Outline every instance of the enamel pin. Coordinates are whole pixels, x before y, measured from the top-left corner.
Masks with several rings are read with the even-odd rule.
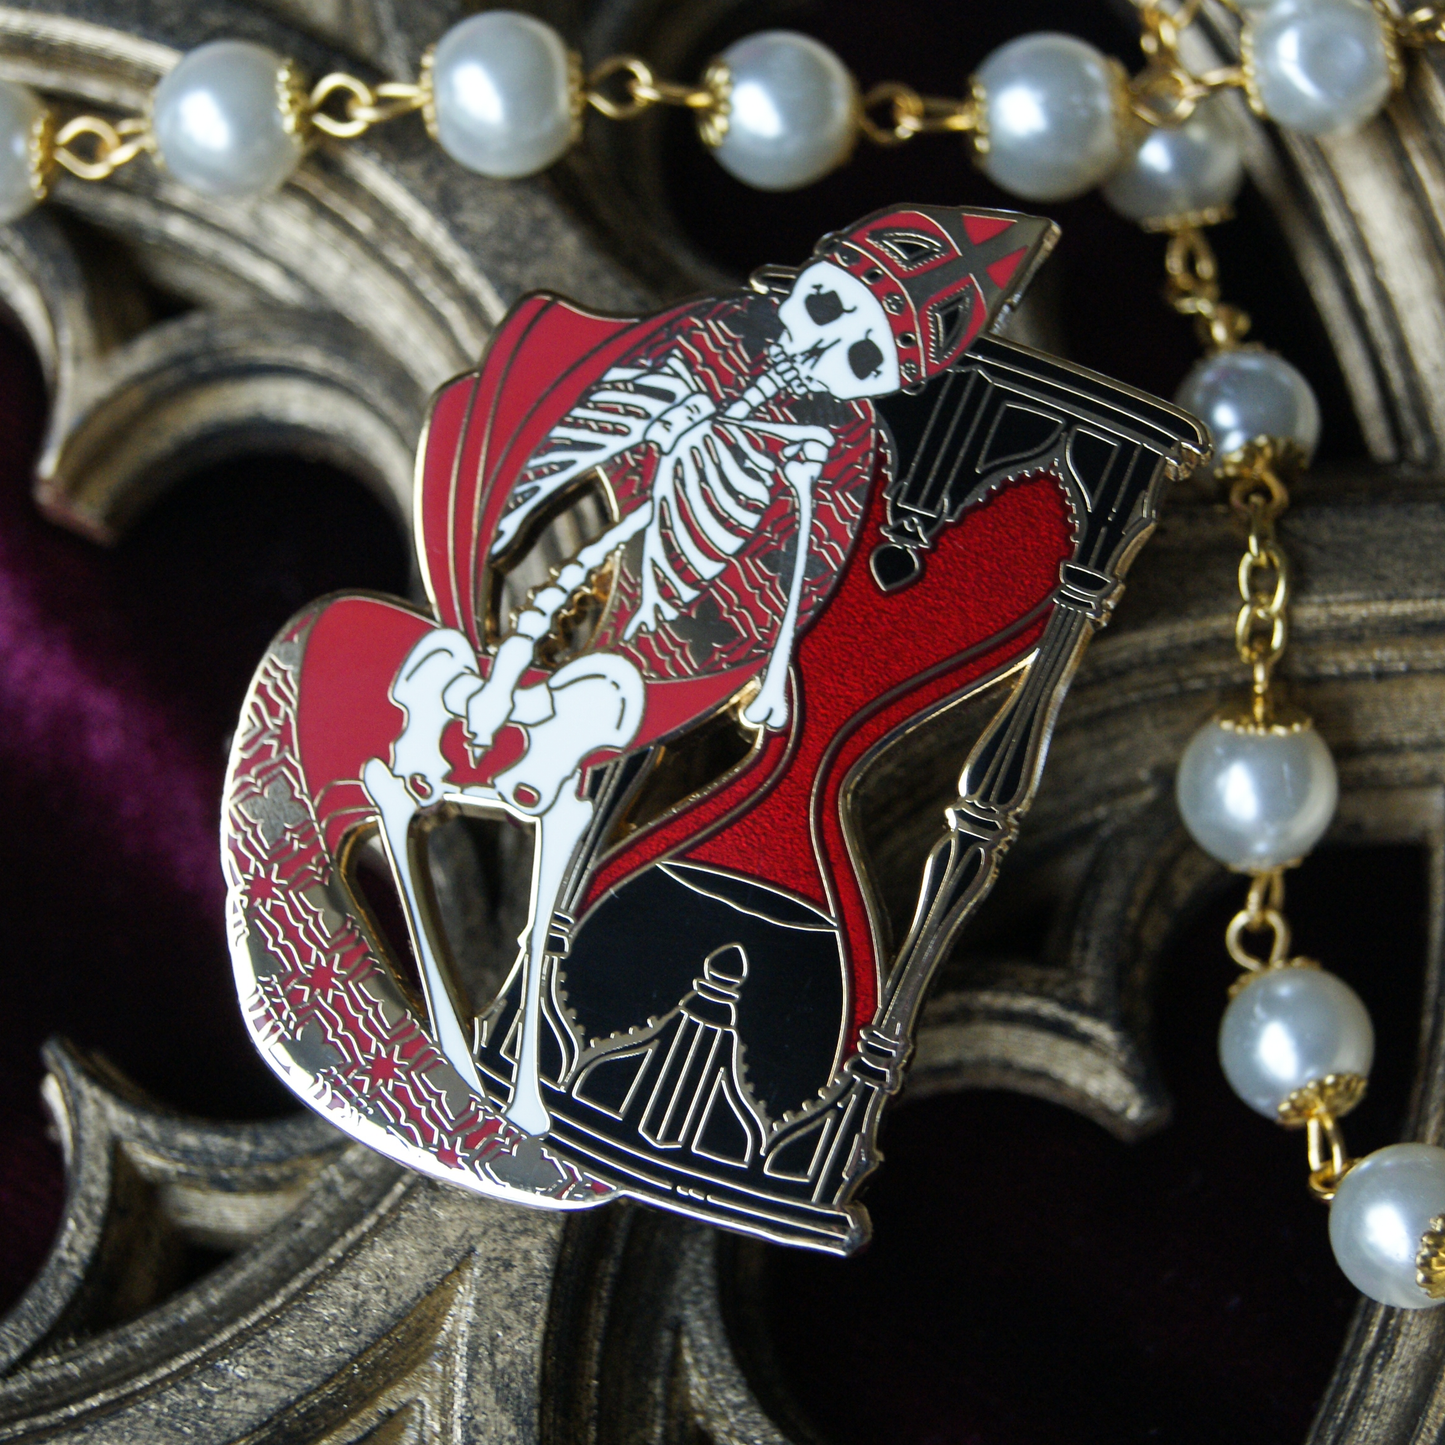
[[[1052,224],[1021,215],[918,206],[882,212],[823,240],[801,271],[767,268],[749,290],[636,320],[597,317],[548,294],[524,297],[501,325],[480,367],[439,391],[420,453],[415,533],[429,608],[375,595],[325,598],[287,624],[256,671],[233,748],[224,798],[223,849],[235,974],[247,1024],[267,1063],[306,1102],[355,1138],[432,1177],[498,1198],[566,1210],[625,1196],[776,1241],[846,1254],[868,1236],[858,1190],[874,1167],[880,1110],[900,1087],[918,1012],[936,967],[991,883],[1036,784],[1053,718],[1086,639],[1107,620],[1128,562],[1153,526],[1158,490],[1205,454],[1201,427],[1166,404],[989,334],[1055,240]],[[867,765],[921,719],[1002,678],[1006,700],[964,764],[957,799],[939,818],[907,935],[893,942],[858,851],[853,799]],[[480,946],[437,881],[438,840],[460,821],[515,829],[514,867],[530,870],[530,906],[516,950]]]

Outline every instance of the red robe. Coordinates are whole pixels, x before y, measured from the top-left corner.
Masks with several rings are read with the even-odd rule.
[[[871,578],[866,559],[881,539],[888,460],[870,404],[850,404],[818,486],[810,571],[794,652],[792,716],[725,785],[620,843],[596,862],[583,911],[642,867],[671,856],[753,877],[798,896],[838,921],[848,983],[844,1041],[872,1018],[891,947],[887,932],[860,883],[863,861],[849,821],[849,774],[891,731],[1024,654],[1040,634],[1073,534],[1064,492],[1052,476],[1020,480],[947,529],[922,580],[898,594],[884,595]],[[640,322],[594,317],[553,297],[537,295],[521,301],[498,332],[479,370],[446,385],[436,399],[423,445],[416,507],[419,553],[437,621],[466,633],[487,668],[486,612],[489,550],[518,482],[551,431],[611,367],[642,364],[679,345],[689,350],[697,378],[719,402],[739,394],[764,365],[758,350],[750,358],[729,324],[741,301],[695,303]],[[403,656],[431,623],[402,605],[359,599],[334,603],[318,618],[306,646],[306,672],[300,711],[301,749],[331,849],[373,809],[356,779],[369,756],[386,756],[405,719],[387,695]],[[685,729],[722,706],[765,667],[778,628],[787,581],[777,563],[755,588],[760,565],[786,544],[793,502],[781,488],[761,529],[677,621],[715,608],[723,638],[699,660],[674,624],[620,639],[636,595],[636,578],[619,580],[621,607],[596,643],[628,654],[646,679],[646,707],[634,749]],[[480,764],[472,764],[459,720],[449,726],[441,743],[458,787],[488,780],[517,760],[526,745],[520,728],[503,728]],[[623,512],[644,503],[657,449],[642,446],[607,467]],[[546,674],[532,669],[521,681],[532,686]],[[811,419],[783,407],[779,420]]]

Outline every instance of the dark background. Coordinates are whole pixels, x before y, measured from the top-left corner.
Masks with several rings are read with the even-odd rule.
[[[1302,1142],[1252,1114],[1226,1090],[1213,1046],[1231,970],[1219,944],[1237,884],[1180,920],[1159,977],[1154,1047],[1177,1105],[1173,1125],[1148,1142],[1126,1147],[1083,1118],[1035,1100],[984,1092],[903,1105],[885,1127],[886,1166],[868,1195],[877,1239],[849,1263],[778,1251],[769,1258],[765,1299],[781,1362],[804,1411],[837,1441],[924,1445],[1072,1445],[1084,1442],[1288,1442],[1303,1438],[1356,1299],[1329,1258],[1325,1211],[1306,1195]],[[0,819],[0,1221],[0,1310],[15,1299],[40,1264],[60,1213],[64,1179],[38,1103],[40,1042],[56,1032],[103,1054],[167,1105],[212,1117],[259,1118],[287,1111],[291,1103],[249,1048],[237,1014],[222,923],[223,890],[216,838],[224,752],[253,663],[276,628],[301,604],[333,588],[404,589],[408,558],[388,513],[351,479],[297,459],[262,455],[193,477],[169,493],[115,549],[101,549],[45,522],[30,501],[30,475],[44,420],[43,383],[24,342],[0,327]],[[1290,882],[1298,948],[1318,956],[1360,990],[1376,1019],[1378,1059],[1370,1097],[1349,1124],[1360,1151],[1396,1138],[1413,1068],[1427,900],[1423,859],[1407,850],[1322,850]],[[722,175],[675,117],[665,138],[666,183],[678,224],[698,251],[738,274],[765,260],[798,261],[820,232],[898,199],[1006,205],[950,138],[923,139],[896,152],[861,151],[854,166],[795,196],[759,196]],[[1050,278],[1061,345],[1078,360],[1167,396],[1195,356],[1190,330],[1157,300],[1162,241],[1138,233],[1092,197],[1047,209],[1066,229]],[[1129,57],[1131,41],[1101,7],[851,4],[789,7],[785,18],[836,46],[866,83],[895,74],[944,94],[998,41],[1055,23]],[[1231,296],[1256,314],[1259,334],[1304,366],[1325,402],[1327,458],[1348,459],[1360,446],[1313,314],[1263,208],[1249,195],[1218,238]],[[757,23],[711,35],[703,54]]]

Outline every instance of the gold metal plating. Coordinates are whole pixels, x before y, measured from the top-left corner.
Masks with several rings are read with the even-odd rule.
[[[1335,1117],[1330,1113],[1322,1110],[1311,1115],[1306,1119],[1307,1139],[1307,1154],[1310,1171],[1309,1188],[1318,1199],[1327,1203],[1332,1200],[1342,1180],[1357,1161],[1348,1156],[1343,1137]]]
[[[1445,1299],[1445,1215],[1437,1215],[1431,1220],[1428,1228],[1422,1236],[1419,1250],[1416,1256],[1416,1283],[1431,1299],[1438,1300]]]
[[[1245,990],[1248,986],[1265,973],[1281,969],[1317,969],[1321,967],[1317,961],[1307,957],[1299,955],[1283,959],[1278,963],[1242,973],[1227,989],[1227,997],[1232,1000]]]
[[[137,117],[126,118],[114,124],[98,116],[82,115],[70,119],[55,133],[52,146],[53,162],[81,180],[98,181],[106,179],[145,150],[153,149],[154,143],[148,119]],[[81,143],[81,149],[74,148],[77,142]]]
[[[1173,234],[1186,228],[1198,229],[1222,223],[1232,219],[1235,213],[1231,204],[1140,220],[1138,224],[1143,231],[1154,234]]]
[[[709,63],[702,80],[702,88],[712,96],[712,106],[698,110],[697,121],[698,134],[705,145],[712,149],[720,145],[729,128],[733,85],[732,72],[726,62],[719,57]]]
[[[1284,870],[1284,866],[1253,874],[1244,907],[1232,918],[1226,930],[1225,943],[1231,959],[1247,972],[1230,987],[1230,998],[1234,997],[1261,973],[1280,968],[1319,968],[1317,961],[1301,956],[1289,956],[1291,936],[1289,925],[1283,913],[1284,895]],[[1244,942],[1246,934],[1260,935],[1269,932],[1271,941],[1268,953],[1262,956],[1249,951]]]
[[[46,108],[32,126],[28,138],[28,178],[31,190],[37,202],[45,200],[48,194],[50,181],[55,163],[55,127],[53,114]]]
[[[287,134],[304,140],[308,132],[309,106],[304,76],[296,62],[292,60],[285,60],[278,70],[276,78],[277,105],[282,117],[283,127]]]
[[[1200,0],[1189,0],[1171,13],[1154,0],[1143,0],[1139,7],[1142,32],[1140,42],[1147,64],[1128,84],[1128,104],[1132,116],[1150,127],[1172,127],[1187,121],[1202,101],[1218,90],[1241,87],[1245,80],[1240,67],[1222,67],[1197,76],[1190,71],[1183,60],[1180,47],[1181,32],[1196,20]]]
[[[1394,17],[1391,28],[1399,45],[1412,48],[1420,48],[1434,44],[1445,43],[1445,10],[1435,5],[1428,5],[1416,9],[1402,16]]]
[[[1291,1128],[1305,1127],[1311,1118],[1320,1115],[1342,1118],[1354,1109],[1364,1098],[1368,1085],[1367,1079],[1359,1074],[1348,1073],[1327,1075],[1293,1091],[1278,1107],[1280,1125]]]
[[[973,104],[975,121],[971,136],[975,164],[980,164],[990,151],[991,141],[987,110],[987,89],[976,76],[969,79],[969,93]]]
[[[700,85],[692,87],[660,79],[646,62],[635,56],[620,55],[607,58],[586,77],[583,93],[584,101],[609,119],[628,120],[657,104],[681,106],[715,118],[726,115],[731,89],[731,72],[724,62],[715,59],[709,66]],[[617,76],[625,76],[623,100],[609,94],[605,86]],[[716,145],[726,131],[725,118],[715,140],[707,143]]]
[[[1277,704],[1272,710],[1270,720],[1263,722],[1256,717],[1252,707],[1223,712],[1217,718],[1219,726],[1227,731],[1257,736],[1267,735],[1286,736],[1314,728],[1312,719],[1300,709]]]
[[[389,82],[373,87],[358,78],[342,72],[330,73],[317,82],[307,94],[298,79],[292,93],[296,97],[290,105],[283,100],[283,112],[288,118],[287,130],[293,132],[309,127],[334,138],[347,139],[359,137],[373,126],[425,108],[431,99],[430,67],[424,63],[423,72],[426,83]],[[326,107],[339,98],[341,102],[341,115],[335,114]]]
[[[1379,23],[1390,75],[1392,93],[1397,93],[1404,88],[1407,76],[1401,49],[1400,18],[1390,8],[1385,0],[1373,0],[1373,6]]]
[[[536,644],[537,665],[546,668],[555,668],[579,653],[601,627],[614,596],[621,555],[620,548],[591,570],[556,613],[551,628]],[[531,605],[532,599],[530,595],[526,605]]]
[[[569,49],[567,53],[568,74],[567,78],[570,121],[570,144],[575,145],[581,141],[587,104],[585,66],[580,52]],[[434,86],[429,72],[428,85],[428,97],[434,111]]]
[[[924,133],[952,133],[965,134],[978,131],[980,108],[975,98],[925,97],[909,86],[898,82],[883,82],[870,89],[861,99],[858,109],[858,127],[868,140],[880,146],[894,146]],[[881,122],[873,119],[872,112],[886,105],[890,108],[890,116]]]
[[[1305,714],[1282,709],[1272,690],[1272,678],[1289,638],[1290,573],[1287,558],[1275,540],[1274,524],[1289,504],[1289,493],[1279,473],[1303,467],[1305,458],[1294,442],[1260,437],[1222,459],[1216,471],[1221,479],[1229,483],[1230,507],[1247,528],[1247,546],[1238,566],[1238,587],[1242,604],[1236,618],[1235,638],[1238,654],[1253,676],[1250,713],[1229,717],[1228,724],[1242,730],[1274,731],[1277,723],[1286,731],[1295,731],[1309,724]]]
[[[1221,300],[1217,258],[1200,228],[1201,222],[1186,216],[1171,223],[1161,221],[1157,228],[1167,230],[1170,236],[1165,259],[1166,276],[1165,299],[1177,313],[1194,318],[1198,339],[1209,354],[1237,348],[1251,327],[1250,317],[1243,310]],[[1203,212],[1204,217],[1217,213]]]
[[[419,96],[419,110],[428,136],[435,142],[438,138],[438,130],[435,97],[435,59],[436,47],[433,43],[424,50],[419,63],[417,85]]]
[[[1230,956],[1239,966],[1253,973],[1285,966],[1291,938],[1289,924],[1277,908],[1265,907],[1252,914],[1247,908],[1239,911],[1231,920],[1226,930],[1225,943]],[[1263,957],[1253,954],[1244,946],[1243,937],[1244,933],[1261,934],[1267,931],[1272,935],[1269,950]]]
[[[1261,119],[1268,119],[1258,86],[1254,47],[1253,23],[1250,12],[1244,12],[1240,38],[1240,70],[1242,86],[1246,99],[1252,112]]]

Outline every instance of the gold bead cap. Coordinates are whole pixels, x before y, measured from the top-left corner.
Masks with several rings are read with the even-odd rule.
[[[1363,1099],[1367,1090],[1367,1079],[1357,1073],[1328,1074],[1292,1092],[1278,1107],[1279,1122],[1286,1127],[1303,1128],[1311,1119],[1324,1113],[1338,1119],[1351,1112]]]

